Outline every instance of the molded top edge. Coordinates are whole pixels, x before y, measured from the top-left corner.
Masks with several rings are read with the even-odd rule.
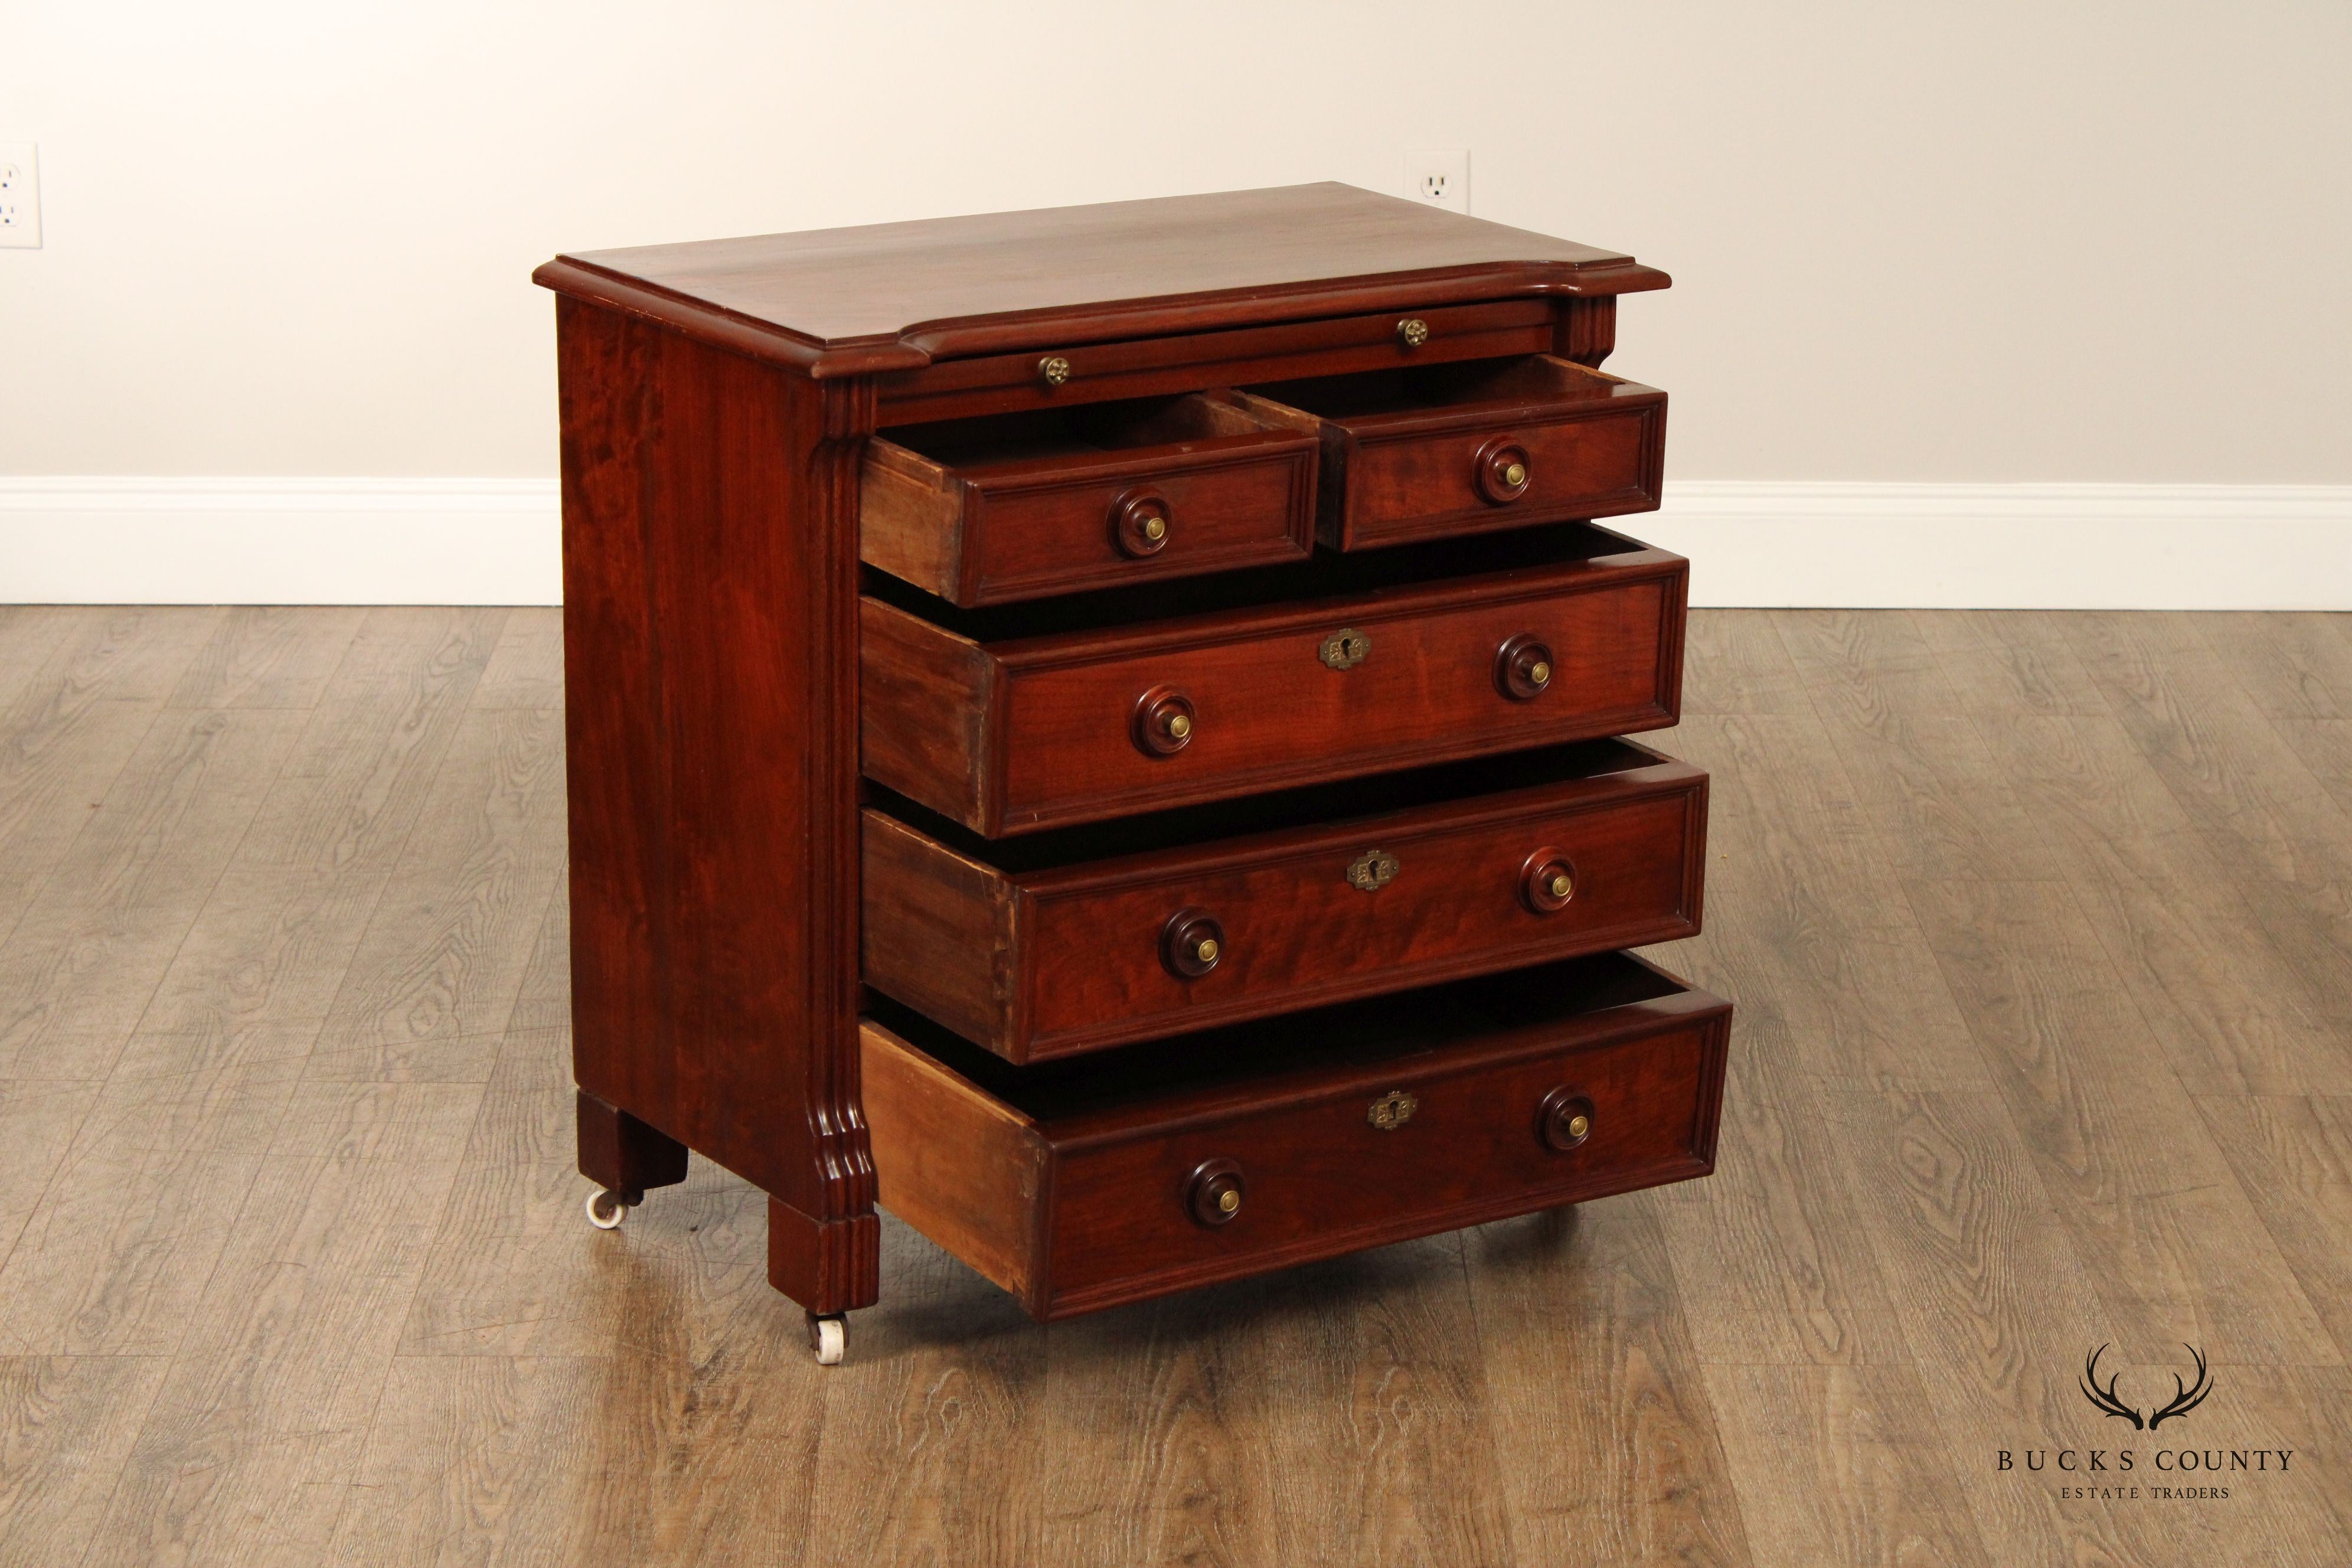
[[[1335,184],[1319,184],[562,255],[533,275],[551,289],[744,340],[742,345],[827,376],[913,368],[938,359],[1366,310],[1532,294],[1609,295],[1668,286],[1667,276],[1626,256]]]

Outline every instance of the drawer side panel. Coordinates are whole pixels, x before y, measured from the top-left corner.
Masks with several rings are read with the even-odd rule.
[[[1011,1110],[869,1020],[861,1028],[866,1120],[870,1132],[879,1202],[908,1225],[1035,1309],[1041,1280],[1039,1247],[1046,1193],[1047,1152],[1033,1127]]]

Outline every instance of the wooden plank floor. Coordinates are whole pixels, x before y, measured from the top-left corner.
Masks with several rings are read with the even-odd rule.
[[[2343,1563],[2352,1547],[2352,616],[1715,612],[1693,616],[1685,723],[1662,743],[1715,773],[1706,935],[1658,956],[1739,1005],[1718,1172],[1710,1181],[1423,1241],[1039,1330],[992,1286],[886,1220],[883,1305],[854,1318],[846,1366],[813,1365],[797,1310],[765,1287],[762,1205],[705,1163],[611,1235],[586,1226],[571,1150],[559,624],[545,610],[0,609],[0,1563]],[[2211,1399],[2156,1434],[2100,1416],[2077,1390],[2084,1356],[2098,1345],[2144,1407],[2200,1345],[2214,1370]],[[2137,1448],[2137,1500],[2063,1495],[2088,1476],[2000,1469],[2000,1451]],[[2293,1450],[2288,1470],[2188,1477],[2229,1499],[2158,1499],[2156,1449]]]

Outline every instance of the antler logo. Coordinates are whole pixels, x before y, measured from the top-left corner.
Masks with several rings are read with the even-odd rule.
[[[2193,1385],[2184,1385],[2176,1373],[2176,1398],[2144,1420],[2137,1408],[2123,1402],[2116,1389],[2119,1374],[2112,1374],[2103,1387],[2095,1375],[2099,1358],[2109,1346],[2105,1343],[2088,1356],[2080,1387],[2088,1401],[2109,1416],[2129,1420],[2134,1429],[2154,1430],[2165,1419],[2188,1414],[2211,1393],[2211,1382],[2201,1350],[2183,1343],[2195,1361],[2197,1376]]]

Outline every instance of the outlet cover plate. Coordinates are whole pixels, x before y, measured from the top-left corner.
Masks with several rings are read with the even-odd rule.
[[[1425,205],[1465,215],[1471,213],[1471,191],[1468,150],[1464,149],[1408,152],[1404,156],[1401,195]]]
[[[30,142],[0,142],[0,248],[39,248],[42,245],[39,205],[37,144]]]

